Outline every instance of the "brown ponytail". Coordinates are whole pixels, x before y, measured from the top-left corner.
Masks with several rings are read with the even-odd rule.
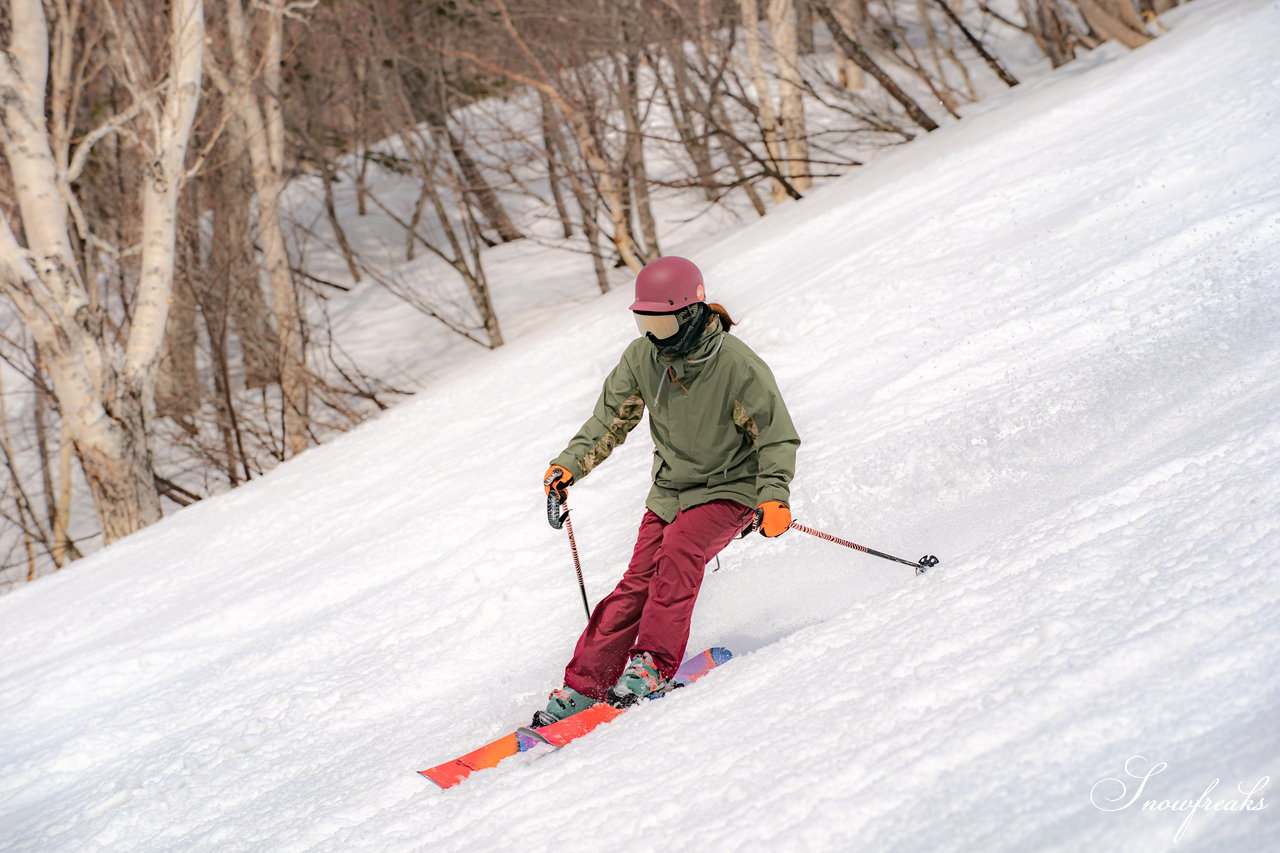
[[[722,330],[727,332],[736,324],[726,309],[721,305],[717,303],[709,303],[708,308],[716,315],[720,318]]]

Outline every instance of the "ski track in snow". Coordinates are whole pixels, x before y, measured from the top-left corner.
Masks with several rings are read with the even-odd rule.
[[[792,500],[798,520],[906,558],[936,552],[943,563],[925,576],[800,535],[732,544],[705,583],[689,648],[727,644],[738,656],[701,682],[545,757],[522,756],[442,793],[412,772],[469,750],[523,722],[557,680],[583,619],[566,542],[546,528],[537,477],[584,417],[631,332],[626,293],[610,293],[572,311],[573,352],[561,333],[527,336],[438,380],[419,398],[231,493],[201,504],[0,601],[0,848],[6,851],[615,849],[620,843],[720,850],[1273,850],[1280,811],[1197,812],[1177,843],[1183,813],[1095,809],[1090,791],[1135,755],[1168,764],[1143,797],[1193,800],[1217,777],[1219,798],[1280,769],[1277,552],[1280,548],[1280,173],[1280,4],[1202,0],[1180,14],[1173,32],[1139,51],[1064,69],[694,254],[742,325],[740,335],[772,365],[804,439]],[[571,497],[592,602],[610,589],[626,561],[648,481],[649,445],[644,427]]]

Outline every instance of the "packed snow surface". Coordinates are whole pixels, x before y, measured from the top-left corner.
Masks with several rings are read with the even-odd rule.
[[[0,846],[6,851],[664,849],[747,850],[1280,850],[1279,770],[1280,512],[1280,7],[1272,0],[1200,0],[1160,39],[1132,54],[1108,48],[1007,96],[734,234],[687,249],[706,269],[712,295],[741,318],[740,336],[773,366],[804,440],[792,495],[797,519],[908,559],[936,552],[943,564],[924,575],[798,533],[732,544],[702,587],[690,649],[723,643],[738,656],[694,687],[637,710],[556,753],[522,756],[444,792],[415,774],[522,724],[558,681],[583,619],[566,538],[545,525],[539,477],[589,411],[602,380],[634,332],[621,291],[563,311],[552,331],[535,331],[436,380],[420,397],[238,490],[192,507],[60,573],[0,598]],[[643,427],[570,496],[592,602],[608,591],[624,567],[647,487],[650,447]]]

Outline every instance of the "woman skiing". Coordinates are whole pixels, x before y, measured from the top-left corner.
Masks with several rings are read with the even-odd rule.
[[[636,278],[633,311],[640,332],[607,378],[592,415],[548,469],[543,486],[564,496],[569,485],[581,481],[623,441],[648,407],[654,447],[653,478],[632,559],[617,587],[596,606],[565,670],[564,686],[550,693],[547,710],[535,713],[533,726],[547,725],[602,701],[622,707],[663,688],[679,667],[688,641],[692,613],[707,562],[737,536],[755,525],[765,537],[779,537],[790,526],[789,486],[800,441],[768,366],[729,331],[734,322],[722,306],[706,303],[703,278],[697,266],[685,258],[665,257],[646,265]]]

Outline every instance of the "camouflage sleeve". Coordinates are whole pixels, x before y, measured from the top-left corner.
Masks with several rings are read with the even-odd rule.
[[[623,443],[629,433],[642,419],[645,405],[627,352],[606,379],[592,415],[583,425],[564,450],[551,464],[564,466],[572,473],[575,482],[579,481],[610,455],[614,448]]]
[[[733,418],[735,425],[750,438],[757,453],[758,465],[756,488],[758,503],[775,500],[789,505],[789,484],[794,474],[797,450],[800,444],[800,440],[772,373],[763,361],[755,361],[752,366],[739,398],[735,400]]]

